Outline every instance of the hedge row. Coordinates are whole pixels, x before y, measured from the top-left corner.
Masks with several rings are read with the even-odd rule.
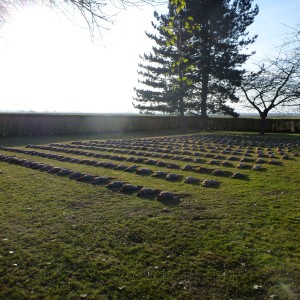
[[[155,116],[133,115],[116,115],[72,114],[22,114],[4,113],[0,115],[0,136],[17,136],[40,135],[57,135],[80,134],[91,134],[107,132],[146,131],[176,129],[180,127],[179,118],[174,116]],[[260,119],[248,118],[240,118],[236,119],[230,118],[214,118],[208,119],[208,125],[210,130],[243,131],[259,131],[260,123]],[[300,132],[300,119],[268,119],[267,124],[267,132]],[[194,117],[186,117],[187,129],[201,129],[201,119]]]

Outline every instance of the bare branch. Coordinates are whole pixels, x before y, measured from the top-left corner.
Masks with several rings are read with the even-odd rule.
[[[256,63],[258,71],[245,74],[241,88],[242,94],[246,102],[256,109],[262,118],[265,118],[271,110],[279,107],[286,108],[298,106],[300,105],[300,32],[298,27],[292,31],[292,35],[288,40],[284,40],[283,44],[279,48],[277,55],[274,57],[267,57],[263,63]]]
[[[29,4],[46,5],[56,9],[68,16],[70,15],[69,8],[74,8],[74,13],[78,12],[82,16],[90,30],[92,34],[96,28],[98,30],[108,29],[109,25],[113,23],[113,17],[117,14],[111,11],[113,10],[118,11],[126,9],[128,7],[133,6],[137,7],[145,5],[159,5],[166,4],[167,0],[0,0],[0,26],[5,23],[14,9],[24,7]]]

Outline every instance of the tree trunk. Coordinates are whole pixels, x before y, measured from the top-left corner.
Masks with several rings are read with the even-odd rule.
[[[184,113],[185,111],[184,104],[184,100],[182,96],[181,95],[179,102],[179,107],[180,123],[180,130],[183,132],[187,131],[186,130],[186,121]]]
[[[261,113],[260,116],[261,117],[260,124],[260,135],[264,135],[266,130],[266,125],[267,121],[266,123],[267,114],[263,113]]]
[[[202,74],[202,82],[201,101],[201,106],[200,104],[201,112],[201,129],[204,131],[208,131],[208,125],[207,106],[207,102],[208,84],[208,76],[205,71]]]
[[[210,69],[210,59],[211,43],[209,33],[209,26],[207,21],[204,22],[203,31],[203,37],[204,39],[202,43],[202,48],[201,52],[202,56],[201,69],[201,102],[200,106],[201,110],[202,128],[202,130],[207,131],[208,131],[208,126],[207,105],[208,88]]]

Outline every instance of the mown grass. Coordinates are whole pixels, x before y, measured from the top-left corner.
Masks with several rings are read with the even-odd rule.
[[[21,154],[0,151],[4,153],[98,175],[114,176],[120,180],[188,195],[173,203],[164,203],[151,199],[143,199],[110,191],[103,186],[96,186],[6,163],[0,162],[0,220],[0,299],[298,299],[300,295],[300,204],[300,160],[297,156],[284,161],[282,166],[266,165],[266,171],[240,170],[248,176],[248,180],[239,180],[179,170],[173,172],[205,179],[217,179],[222,183],[216,188],[204,188],[200,185],[185,184],[181,181],[176,183],[135,174],[58,161]],[[155,171],[163,168],[147,166]],[[291,139],[286,134],[279,138]],[[280,137],[272,134],[271,139]],[[251,137],[244,135],[245,141]],[[228,170],[237,171],[233,167]],[[27,140],[26,145],[33,141]]]

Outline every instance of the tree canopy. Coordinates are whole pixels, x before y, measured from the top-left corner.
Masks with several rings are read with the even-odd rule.
[[[197,63],[198,87],[200,92],[201,116],[206,117],[207,111],[224,113],[237,116],[227,104],[228,100],[236,102],[239,100],[235,94],[235,88],[240,84],[243,72],[242,66],[251,54],[247,54],[242,50],[255,41],[256,36],[249,38],[247,30],[248,26],[252,24],[256,15],[258,14],[258,6],[252,7],[252,0],[237,0],[233,1],[223,0],[192,0],[187,3],[187,8],[197,23],[201,25],[201,30],[195,33],[195,42],[193,46],[197,51]]]
[[[260,133],[264,135],[266,123],[265,119],[266,119],[270,111],[273,111],[279,108],[282,110],[289,111],[300,108],[300,35],[299,26],[290,32],[279,47],[277,55],[272,57],[265,57],[263,61],[256,64],[257,70],[249,72],[244,75],[243,81],[241,87],[241,97],[247,105],[248,107],[256,109],[260,116],[261,120],[261,126]]]
[[[186,2],[185,7],[179,11],[170,4],[168,14],[155,17],[160,25],[153,25],[158,35],[146,34],[156,43],[151,54],[142,55],[143,63],[139,65],[141,81],[147,88],[136,89],[137,94],[135,106],[142,111],[159,111],[176,114],[195,113],[205,118],[208,112],[227,114],[234,116],[239,115],[226,103],[230,101],[237,102],[236,87],[240,85],[243,72],[242,66],[251,54],[246,53],[242,50],[255,41],[256,36],[248,38],[247,27],[252,24],[258,12],[258,6],[252,7],[252,0],[237,0],[233,1],[223,0],[191,0]],[[171,105],[171,101],[182,104],[183,112]],[[177,91],[177,98],[169,91]],[[161,81],[159,86],[155,84],[157,80]]]
[[[138,73],[141,78],[140,82],[148,89],[141,88],[136,90],[136,95],[135,99],[137,103],[135,107],[140,109],[141,112],[151,113],[157,111],[166,113],[183,115],[190,108],[186,100],[191,97],[193,92],[193,77],[194,65],[190,59],[194,51],[192,46],[193,38],[192,26],[194,30],[200,30],[192,23],[193,19],[188,20],[183,11],[176,13],[176,6],[169,4],[169,14],[165,15],[154,14],[158,24],[152,23],[153,27],[158,34],[147,33],[147,36],[155,42],[155,46],[152,49],[152,53],[141,56],[142,61],[139,65],[139,69]]]

